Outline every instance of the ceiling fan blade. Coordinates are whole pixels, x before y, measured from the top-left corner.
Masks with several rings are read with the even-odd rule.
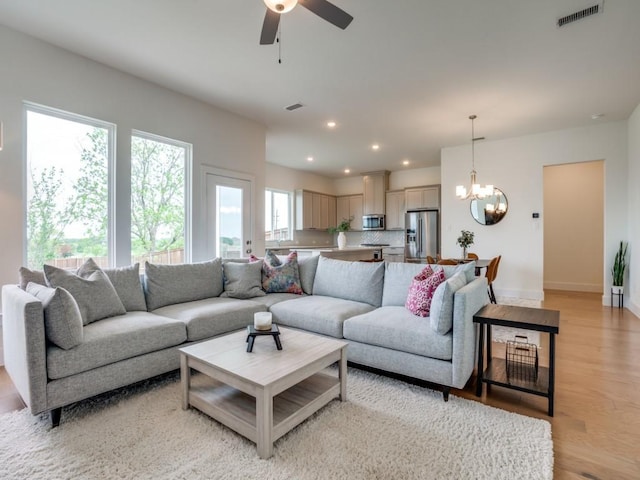
[[[260,39],[260,45],[266,45],[273,44],[275,41],[278,29],[280,18],[280,14],[268,9],[267,8]]]
[[[350,24],[353,19],[353,17],[338,7],[326,0],[299,0],[299,4],[300,4],[325,20],[342,29],[345,29]]]

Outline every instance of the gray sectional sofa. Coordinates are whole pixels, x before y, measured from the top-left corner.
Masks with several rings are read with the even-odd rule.
[[[62,406],[179,368],[179,347],[247,327],[256,312],[271,311],[277,324],[349,341],[348,360],[353,363],[442,385],[446,401],[450,387],[463,388],[474,368],[475,331],[472,315],[488,302],[485,279],[473,277],[473,264],[456,267],[439,266],[448,278],[464,278],[461,288],[454,290],[447,281],[434,295],[431,318],[415,316],[404,307],[411,281],[425,266],[416,264],[348,262],[321,257],[300,260],[298,268],[303,295],[287,293],[265,293],[261,288],[261,263],[224,263],[219,259],[201,263],[169,266],[147,264],[141,282],[137,266],[104,271],[121,304],[106,306],[108,294],[96,299],[73,283],[78,279],[49,271],[56,284],[44,289],[37,284],[46,283],[43,273],[24,270],[20,285],[4,285],[2,291],[3,331],[5,366],[18,391],[33,414],[50,411],[53,426],[59,424]],[[77,296],[78,310],[64,303],[63,289]],[[83,272],[87,282],[104,279],[94,267]],[[113,310],[107,318],[91,318],[91,309]]]

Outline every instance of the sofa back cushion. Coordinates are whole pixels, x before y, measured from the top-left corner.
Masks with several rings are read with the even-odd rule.
[[[420,264],[393,262],[385,262],[384,284],[382,298],[382,306],[404,306],[407,298],[410,286],[415,276],[417,275],[425,268],[425,264]]]
[[[311,295],[313,292],[313,287],[317,268],[320,256],[315,255],[304,258],[299,258],[298,263],[301,285],[302,289],[305,294]]]
[[[43,268],[48,286],[53,288],[62,287],[72,295],[78,305],[84,325],[101,319],[126,313],[124,306],[107,275],[100,269],[83,272],[82,267],[78,270],[79,274],[45,264]]]
[[[381,306],[384,275],[384,262],[352,262],[337,260],[320,256],[313,285],[313,295],[321,295],[366,303],[376,307]]]
[[[164,265],[153,264],[145,262],[145,294],[148,311],[152,311],[163,306],[219,296],[223,291],[223,276],[222,263],[220,257],[210,261],[190,264]]]

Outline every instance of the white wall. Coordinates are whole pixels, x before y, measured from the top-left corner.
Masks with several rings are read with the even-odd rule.
[[[476,167],[479,183],[492,183],[505,192],[509,203],[509,210],[505,218],[497,225],[483,226],[475,222],[469,212],[469,201],[459,201],[455,196],[455,185],[468,183],[471,164],[471,145],[443,149],[441,158],[442,186],[442,256],[459,256],[460,248],[455,243],[461,229],[470,230],[476,233],[473,251],[486,258],[502,254],[499,274],[494,287],[497,295],[542,300],[543,296],[543,166],[598,160],[605,160],[605,197],[604,286],[607,293],[612,282],[609,273],[619,241],[627,237],[628,206],[627,191],[628,158],[627,153],[627,122],[612,122],[592,126],[495,141],[484,141],[476,145]],[[532,219],[532,212],[540,213],[540,219]],[[603,296],[603,301],[609,302],[609,294]]]
[[[334,182],[331,178],[299,170],[293,169],[270,163],[266,163],[264,187],[286,191],[293,191],[297,189],[303,189],[331,195],[335,195],[335,191]]]
[[[638,246],[640,239],[640,188],[639,184],[640,178],[640,104],[628,120],[628,189],[629,193],[628,200],[628,230],[626,238],[620,238],[629,241],[629,266],[628,294],[625,298],[625,305],[636,315],[640,317],[640,250]]]
[[[264,187],[265,143],[265,127],[259,124],[142,80],[14,31],[0,26],[0,61],[3,66],[0,78],[0,119],[4,124],[5,145],[0,154],[0,220],[0,284],[16,282],[18,269],[23,262],[24,229],[23,148],[23,101],[28,101],[114,123],[117,127],[117,180],[116,207],[118,215],[117,264],[129,264],[129,177],[130,131],[135,129],[193,143],[193,261],[204,260],[210,256],[206,246],[201,165],[210,165],[255,176],[255,192],[261,192]],[[256,195],[254,227],[256,232],[264,231],[264,195]],[[263,244],[256,244],[258,250],[263,249]]]

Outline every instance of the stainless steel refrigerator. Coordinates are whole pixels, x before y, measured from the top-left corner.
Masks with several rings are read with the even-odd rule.
[[[436,258],[439,248],[439,212],[436,210],[424,210],[422,211],[410,211],[405,214],[405,262],[412,263],[427,263],[427,255]]]

